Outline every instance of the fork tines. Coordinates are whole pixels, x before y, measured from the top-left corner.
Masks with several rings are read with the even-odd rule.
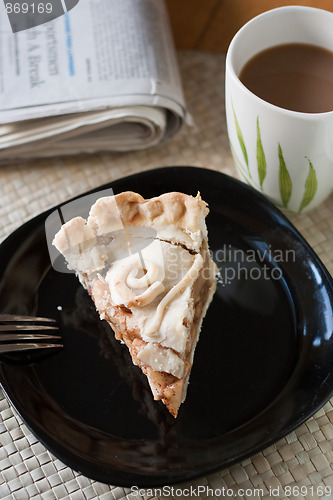
[[[55,320],[48,318],[4,314],[0,314],[0,353],[35,349],[61,347],[63,345],[56,341],[61,338],[59,335],[53,335],[38,333],[41,331],[58,331],[58,327],[50,325],[55,322]],[[29,340],[33,342],[17,342],[22,341]],[[24,333],[29,330],[32,333]]]
[[[0,332],[17,331],[30,331],[51,330],[58,330],[58,327],[54,326],[49,326],[37,324],[30,324],[8,323],[10,322],[3,323],[2,324],[0,320]]]
[[[10,314],[0,314],[0,323],[15,322],[44,322],[49,323],[47,322],[55,323],[55,320],[50,318],[40,317],[36,317],[20,315]]]
[[[61,344],[51,343],[23,343],[1,344],[0,342],[0,354],[7,353],[15,352],[20,351],[37,350],[41,349],[58,348],[60,348],[64,346]]]

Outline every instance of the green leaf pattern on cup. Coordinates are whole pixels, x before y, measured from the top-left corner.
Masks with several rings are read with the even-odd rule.
[[[237,168],[250,186],[260,189],[259,187],[251,175],[249,166],[248,155],[244,140],[235,111],[232,103],[233,113],[238,140],[246,163],[246,167],[243,166],[232,144],[230,143],[232,154]],[[279,186],[281,199],[283,208],[287,208],[292,195],[292,181],[286,165],[280,143],[278,143],[279,175]],[[312,201],[317,191],[318,183],[315,169],[309,158],[305,157],[308,161],[309,165],[309,170],[307,178],[305,182],[303,197],[298,210],[300,212]],[[266,159],[262,143],[258,115],[257,120],[257,138],[256,151],[258,175],[260,187],[263,191],[263,184],[267,171],[267,166]]]
[[[307,157],[306,157],[308,161],[309,165],[309,172],[307,178],[305,182],[305,188],[302,201],[299,208],[299,212],[301,212],[313,199],[316,193],[318,185],[316,174],[316,172],[309,158]]]
[[[252,177],[251,180],[248,175],[248,172],[242,164],[235,151],[231,142],[230,141],[230,146],[234,162],[237,169],[241,174],[245,180],[247,184],[251,186],[251,187],[255,187],[253,183]]]
[[[287,208],[292,192],[292,182],[288,171],[285,162],[283,155],[282,150],[280,143],[278,145],[279,169],[279,185],[281,198],[283,208]]]
[[[244,158],[246,164],[249,177],[251,178],[251,173],[249,169],[248,156],[247,151],[244,140],[243,135],[241,131],[237,117],[234,110],[233,103],[232,106],[235,124],[238,139]]]
[[[261,135],[259,123],[259,115],[257,118],[257,146],[256,151],[257,163],[259,180],[261,191],[263,188],[263,182],[266,176],[267,165],[266,164],[266,160],[263,148],[261,139]]]

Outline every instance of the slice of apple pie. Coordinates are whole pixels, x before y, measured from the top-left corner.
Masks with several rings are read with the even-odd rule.
[[[195,349],[203,320],[216,288],[216,267],[209,254],[205,218],[208,213],[207,205],[198,194],[196,198],[182,193],[172,192],[147,200],[135,192],[124,192],[118,195],[101,198],[92,206],[87,220],[77,217],[64,224],[53,240],[53,244],[64,256],[70,269],[74,270],[82,284],[90,294],[101,317],[111,325],[117,339],[125,343],[129,350],[134,364],[139,366],[148,379],[155,400],[161,400],[175,418],[185,397]]]

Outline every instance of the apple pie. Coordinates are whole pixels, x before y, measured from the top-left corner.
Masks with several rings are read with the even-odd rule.
[[[196,345],[198,340],[202,322],[216,289],[216,267],[209,253],[205,219],[209,209],[198,193],[196,197],[176,192],[165,193],[160,196],[146,200],[135,192],[124,192],[117,195],[98,199],[91,209],[88,218],[76,217],[64,224],[55,236],[53,243],[66,260],[69,268],[75,271],[80,281],[92,298],[101,318],[110,324],[118,340],[126,344],[134,364],[140,367],[147,377],[154,399],[162,401],[172,415],[176,418],[180,406],[185,398]]]

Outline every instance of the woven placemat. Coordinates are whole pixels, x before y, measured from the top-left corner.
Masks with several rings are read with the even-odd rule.
[[[194,120],[194,127],[185,126],[179,134],[169,142],[151,150],[122,154],[99,154],[79,158],[47,159],[0,167],[0,241],[27,220],[48,208],[104,183],[136,172],[169,165],[182,165],[203,166],[236,176],[229,148],[224,117],[224,56],[220,55],[194,52],[179,52],[179,61],[188,105]],[[331,400],[313,417],[289,435],[260,453],[236,465],[187,484],[182,484],[164,492],[147,490],[141,497],[146,499],[179,498],[212,498],[229,497],[246,499],[253,498],[328,498],[333,488],[333,409]],[[30,432],[0,390],[0,498],[4,500],[57,499],[86,500],[95,498],[106,499],[133,499],[139,497],[127,489],[102,484],[91,480],[73,471],[49,453],[45,448]],[[333,196],[319,207],[307,213],[291,217],[292,221],[319,255],[331,273],[333,272]]]

